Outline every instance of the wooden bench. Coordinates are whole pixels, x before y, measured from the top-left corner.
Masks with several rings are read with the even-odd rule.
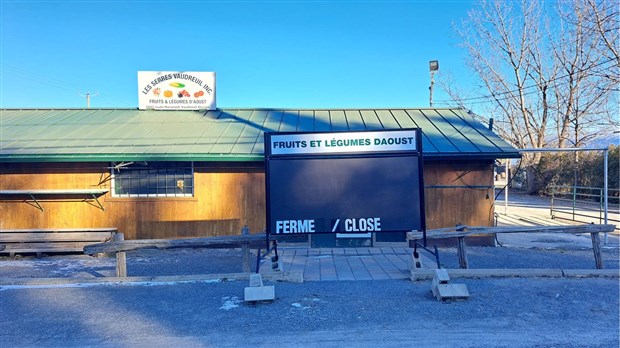
[[[463,269],[468,269],[468,264],[466,250],[465,237],[470,235],[479,234],[514,233],[565,233],[578,234],[589,233],[591,236],[596,269],[603,269],[604,267],[601,250],[599,233],[607,233],[615,231],[615,225],[607,224],[587,224],[583,225],[547,226],[519,226],[497,227],[483,227],[457,226],[453,228],[446,228],[426,231],[426,239],[436,239],[457,238],[457,247],[459,263],[459,267]],[[412,241],[422,240],[424,236],[422,231],[407,232],[407,240]]]
[[[84,246],[95,243],[109,242],[115,239],[118,232],[117,228],[68,228],[64,229],[0,229],[0,254],[9,254],[12,258],[15,254],[28,253],[36,253],[39,258],[44,253],[78,252],[82,253]]]

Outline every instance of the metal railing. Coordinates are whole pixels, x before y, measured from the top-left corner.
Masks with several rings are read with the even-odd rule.
[[[599,225],[605,222],[604,188],[577,186],[550,186],[550,194],[551,198],[550,211],[551,218],[567,219],[579,222],[589,223],[598,220]],[[611,203],[618,203],[618,189],[608,189],[608,198]],[[607,218],[608,223],[615,223],[617,226],[620,222],[618,218],[613,218],[608,215]]]

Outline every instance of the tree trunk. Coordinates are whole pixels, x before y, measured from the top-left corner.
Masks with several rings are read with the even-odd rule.
[[[537,176],[538,172],[537,167],[535,164],[531,164],[526,167],[527,181],[527,193],[531,195],[538,194],[540,190],[538,177]]]

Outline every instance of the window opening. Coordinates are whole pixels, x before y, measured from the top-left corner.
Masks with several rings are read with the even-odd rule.
[[[115,163],[111,164],[112,180],[111,186],[113,197],[193,197],[194,185],[194,173],[193,162],[124,162],[119,164]]]

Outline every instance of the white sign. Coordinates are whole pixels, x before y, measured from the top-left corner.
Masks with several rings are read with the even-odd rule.
[[[139,109],[176,110],[214,110],[216,107],[215,88],[215,72],[181,72],[159,71],[139,71],[138,76],[139,98]]]
[[[348,132],[285,134],[275,134],[271,135],[270,151],[272,155],[314,154],[341,153],[382,152],[388,152],[417,151],[416,134],[416,130],[401,130],[399,131],[390,131]]]

